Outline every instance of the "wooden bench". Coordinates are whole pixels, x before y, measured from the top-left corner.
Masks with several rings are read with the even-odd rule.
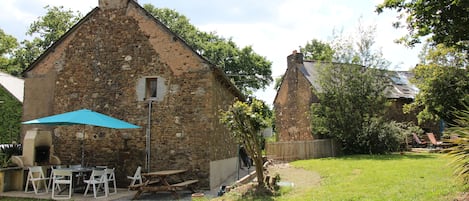
[[[196,183],[199,181],[197,180],[188,180],[186,181],[174,184],[171,184],[171,186],[176,187],[185,187],[191,184]]]
[[[190,186],[189,185],[193,184],[198,182],[198,180],[189,180],[185,181],[178,183],[169,185],[174,189],[172,189],[173,191],[174,192],[179,189],[180,190],[187,189],[191,191],[193,193],[195,192],[194,188],[193,188]]]
[[[137,190],[141,187],[143,186],[150,185],[157,183],[159,183],[159,181],[150,181],[152,182],[148,182],[148,184],[142,183],[133,185],[129,185],[128,188],[131,190]]]

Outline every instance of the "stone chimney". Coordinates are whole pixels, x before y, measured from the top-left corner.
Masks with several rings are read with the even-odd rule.
[[[303,62],[303,54],[298,52],[296,51],[298,50],[294,50],[291,55],[290,54],[287,58],[288,63],[297,64],[302,64]]]
[[[99,0],[99,8],[103,9],[104,10],[111,9],[115,9],[126,8],[129,1],[134,1],[132,0]]]

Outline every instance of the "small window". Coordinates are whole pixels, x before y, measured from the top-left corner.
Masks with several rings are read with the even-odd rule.
[[[151,99],[156,99],[157,97],[157,78],[146,78],[146,98]]]

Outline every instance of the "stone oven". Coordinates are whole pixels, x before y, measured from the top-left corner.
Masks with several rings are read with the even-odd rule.
[[[22,156],[12,156],[12,162],[21,167],[27,167],[41,165],[57,165],[61,163],[60,159],[56,156],[55,156],[53,151],[52,136],[51,131],[42,131],[38,129],[35,129],[27,131],[22,144],[23,152]]]

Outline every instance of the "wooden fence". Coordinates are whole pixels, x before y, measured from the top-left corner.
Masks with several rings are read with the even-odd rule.
[[[304,159],[317,158],[332,157],[338,155],[340,150],[336,141],[332,139],[316,139],[318,140],[306,141],[294,141],[280,142],[266,143],[266,154],[268,158],[280,160],[289,161]]]

